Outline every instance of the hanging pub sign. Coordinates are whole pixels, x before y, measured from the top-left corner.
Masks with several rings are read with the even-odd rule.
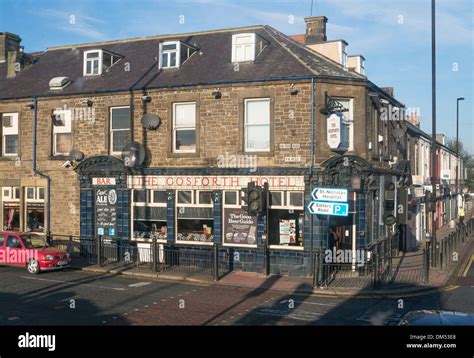
[[[348,151],[348,126],[344,120],[343,114],[340,112],[330,114],[327,118],[327,141],[328,145],[332,151]]]
[[[96,234],[100,236],[111,237],[116,236],[116,213],[117,193],[115,189],[103,188],[96,188],[95,191],[95,220]]]

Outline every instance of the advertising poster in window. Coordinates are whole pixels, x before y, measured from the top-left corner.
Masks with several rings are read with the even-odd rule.
[[[280,219],[280,244],[292,244],[296,243],[296,221],[292,220]]]
[[[257,231],[257,225],[256,218],[248,215],[246,212],[237,208],[235,209],[224,209],[224,233],[223,238],[224,244],[256,245]]]
[[[104,188],[100,188],[95,190],[95,208],[96,234],[101,236],[112,237],[116,235],[116,210],[117,194],[115,189]]]

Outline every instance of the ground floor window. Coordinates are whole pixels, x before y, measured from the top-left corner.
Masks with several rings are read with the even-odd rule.
[[[177,241],[210,242],[214,242],[214,217],[213,206],[212,191],[189,190],[178,190],[176,194],[176,209],[177,213],[176,217],[177,225]]]
[[[2,227],[3,230],[20,231],[20,187],[2,187],[1,193],[2,197],[3,204],[2,211],[2,216],[3,220]]]
[[[167,195],[166,191],[152,190],[134,190],[133,195],[133,200],[132,204],[133,208],[133,238],[138,239],[148,239],[167,240],[167,220],[166,211]]]
[[[277,191],[270,192],[269,225],[269,245],[292,246],[303,246],[304,218],[304,193],[293,191]]]
[[[24,196],[25,200],[25,230],[33,232],[44,233],[45,227],[45,218],[44,195],[44,188],[40,187],[26,187]]]
[[[20,208],[19,203],[9,203],[7,202],[3,204],[3,230],[14,231],[20,231]]]
[[[44,208],[44,204],[34,204],[28,203],[26,211],[26,231],[37,232],[44,232],[45,215]]]

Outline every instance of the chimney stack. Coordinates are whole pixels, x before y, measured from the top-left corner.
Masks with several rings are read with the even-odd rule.
[[[20,45],[21,39],[18,35],[12,33],[6,32],[0,32],[0,63],[5,62],[7,63],[7,78],[14,77],[16,73],[17,68],[17,63],[23,64],[24,60],[24,56],[23,49]]]
[[[311,16],[304,19],[306,23],[305,45],[310,45],[327,41],[326,30],[326,24],[328,20],[326,16]]]

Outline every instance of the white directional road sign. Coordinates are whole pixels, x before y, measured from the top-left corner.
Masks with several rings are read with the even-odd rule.
[[[315,188],[312,192],[312,196],[314,200],[333,202],[347,202],[348,198],[348,193],[347,189],[341,189],[321,188]]]
[[[308,206],[308,208],[311,214],[333,215],[334,216],[348,216],[349,209],[349,205],[346,203],[323,202],[317,201],[311,201]]]

